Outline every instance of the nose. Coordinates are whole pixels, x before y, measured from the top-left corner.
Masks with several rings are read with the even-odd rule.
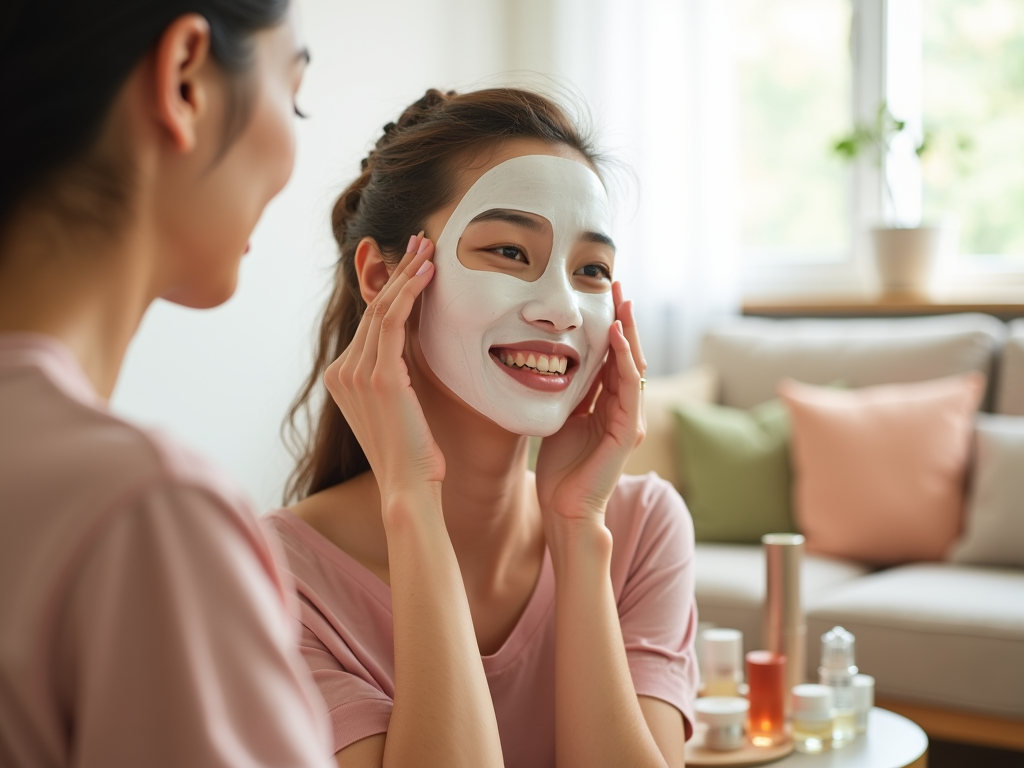
[[[583,323],[576,292],[566,279],[561,277],[550,279],[545,275],[535,283],[534,297],[523,307],[522,316],[526,321],[543,325],[554,331],[565,331],[575,329]]]

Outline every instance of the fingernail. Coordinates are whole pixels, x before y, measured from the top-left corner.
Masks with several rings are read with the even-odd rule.
[[[432,267],[432,263],[428,260],[423,262],[419,268],[416,273],[417,276],[421,275],[428,271]]]
[[[429,239],[423,238],[419,245],[417,250],[417,254],[421,254],[425,252],[430,243]]]
[[[406,253],[410,253],[413,252],[418,235],[414,235],[410,237],[410,238]]]

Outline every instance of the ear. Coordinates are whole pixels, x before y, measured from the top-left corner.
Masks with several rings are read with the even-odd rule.
[[[204,78],[212,61],[210,49],[210,30],[208,22],[202,15],[192,13],[179,17],[162,34],[155,51],[155,86],[159,119],[177,149],[182,152],[192,152],[197,142],[197,122],[206,114],[209,104],[209,81]]]
[[[386,263],[377,243],[373,238],[365,237],[359,242],[355,254],[355,269],[359,280],[360,292],[363,299],[368,304],[375,298],[388,282],[392,269]]]

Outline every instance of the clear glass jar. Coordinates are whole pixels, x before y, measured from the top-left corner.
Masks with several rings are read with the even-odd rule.
[[[810,684],[793,686],[792,693],[793,719],[792,730],[796,751],[813,754],[829,750],[832,744],[834,723],[832,718],[833,704],[833,691],[829,686]]]

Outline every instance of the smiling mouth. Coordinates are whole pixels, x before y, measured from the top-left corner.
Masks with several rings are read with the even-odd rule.
[[[570,365],[570,361],[568,357],[557,355],[550,355],[520,350],[495,350],[494,354],[506,367],[516,369],[527,369],[535,373],[552,376],[558,376],[564,374]]]

